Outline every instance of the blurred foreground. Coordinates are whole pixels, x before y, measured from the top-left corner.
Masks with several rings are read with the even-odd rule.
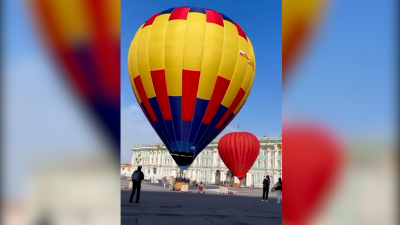
[[[120,131],[119,62],[119,1],[49,1],[45,0],[13,1],[3,1],[2,15],[5,20],[2,47],[3,60],[2,113],[2,194],[2,224],[10,225],[69,224],[120,224],[119,143]]]
[[[284,193],[283,218],[284,224],[292,225],[301,224],[397,224],[398,200],[398,156],[397,147],[398,131],[396,126],[398,121],[397,78],[398,61],[396,52],[398,39],[396,30],[398,14],[396,10],[398,2],[393,0],[383,1],[306,0],[302,1],[283,0],[282,8],[283,28],[283,120],[285,124],[283,131],[285,148],[283,169],[287,186]]]

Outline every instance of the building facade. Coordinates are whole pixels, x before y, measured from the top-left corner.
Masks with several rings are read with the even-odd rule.
[[[133,173],[132,168],[132,163],[121,163],[121,167],[120,172],[121,177],[130,177],[132,174]]]
[[[206,183],[215,184],[226,182],[229,183],[240,183],[236,177],[231,176],[231,173],[220,158],[217,150],[218,140],[216,138],[199,154],[187,171],[181,171],[174,161],[166,148],[163,144],[151,144],[139,146],[135,146],[132,150],[132,171],[134,171],[138,165],[142,165],[145,178],[151,180],[171,176],[177,177],[182,176],[199,182],[202,181]],[[266,175],[270,176],[273,183],[277,182],[278,178],[282,176],[282,138],[274,140],[264,137],[260,141],[260,153],[252,167],[244,179],[240,182],[242,186],[249,186],[261,187],[263,179]]]

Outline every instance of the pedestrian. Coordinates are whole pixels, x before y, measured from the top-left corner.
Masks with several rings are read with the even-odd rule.
[[[282,201],[282,180],[283,179],[279,178],[277,183],[274,186],[274,190],[276,191],[277,195],[277,201],[278,199],[277,203],[283,202]]]
[[[268,197],[270,185],[270,179],[268,174],[263,181],[263,193],[261,202],[262,201],[268,202]]]
[[[142,171],[141,172],[142,166],[139,165],[137,169],[137,170],[134,171],[132,175],[132,181],[133,185],[132,186],[132,190],[129,202],[132,203],[134,202],[132,200],[135,194],[135,193],[137,189],[136,198],[136,203],[140,203],[139,201],[140,197],[141,183],[142,180],[144,180],[144,175]]]
[[[172,191],[174,186],[175,181],[173,176],[171,176],[168,183],[169,183],[169,190]]]

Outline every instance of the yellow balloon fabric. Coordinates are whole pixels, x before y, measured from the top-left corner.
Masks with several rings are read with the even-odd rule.
[[[283,81],[285,81],[296,61],[299,57],[301,52],[304,48],[318,23],[325,8],[330,1],[328,0],[283,0],[282,3],[282,59]]]
[[[128,67],[133,91],[144,113],[156,132],[169,150],[176,163],[183,169],[187,169],[196,157],[229,123],[237,114],[244,104],[251,89],[255,74],[255,57],[252,44],[240,26],[228,17],[215,11],[197,7],[178,7],[166,10],[154,15],[139,28],[131,43],[128,55]]]

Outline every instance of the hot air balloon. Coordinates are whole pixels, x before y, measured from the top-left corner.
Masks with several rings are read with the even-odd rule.
[[[248,132],[232,132],[225,135],[219,140],[218,145],[218,149],[221,159],[230,171],[240,180],[242,180],[254,163],[258,156],[260,151],[260,145],[259,141],[256,136]]]
[[[245,102],[250,92],[255,73],[255,58],[251,42],[241,27],[230,18],[213,10],[196,7],[176,7],[155,14],[138,29],[131,43],[128,55],[128,65],[131,84],[136,98],[145,115],[179,167],[183,170],[187,169],[198,155],[226,126],[237,114]]]
[[[318,24],[320,18],[329,0],[283,0],[282,3],[282,68],[283,82],[286,81],[289,74],[309,40]]]
[[[75,94],[83,104],[98,120],[112,138],[114,145],[115,156],[120,157],[120,45],[120,6],[119,2],[103,0],[95,1],[84,1],[78,0],[64,1],[42,0],[34,0],[29,1],[37,27],[40,28],[40,33],[56,62],[62,69],[62,74],[70,85]]]

